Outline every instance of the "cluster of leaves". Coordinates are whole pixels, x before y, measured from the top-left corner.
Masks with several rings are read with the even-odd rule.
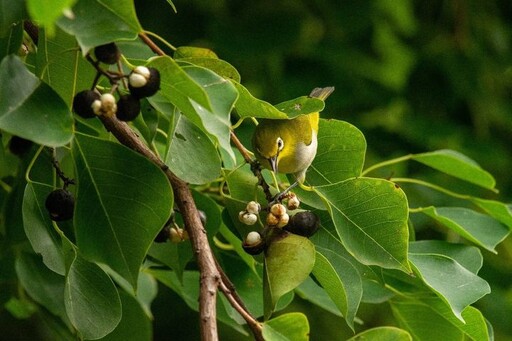
[[[208,237],[217,258],[253,315],[264,319],[263,335],[268,339],[304,340],[309,333],[308,318],[303,313],[272,314],[287,307],[296,295],[344,319],[350,329],[360,331],[357,316],[361,302],[390,305],[397,327],[383,327],[364,331],[355,338],[376,335],[390,339],[454,339],[466,337],[478,340],[492,339],[492,326],[472,304],[491,291],[487,282],[477,275],[482,265],[481,248],[493,252],[512,227],[511,208],[498,201],[454,193],[440,186],[408,178],[384,179],[367,177],[375,169],[410,160],[493,192],[496,184],[492,176],[462,154],[448,150],[409,155],[364,169],[367,147],[364,135],[352,124],[338,120],[321,120],[317,155],[306,177],[315,189],[312,193],[297,191],[304,207],[314,210],[321,217],[322,227],[312,239],[291,235],[269,246],[265,256],[253,257],[243,251],[241,241],[251,229],[238,221],[238,214],[250,200],[266,201],[252,171],[230,144],[231,118],[286,118],[322,110],[324,102],[303,96],[274,106],[255,97],[241,82],[239,71],[209,50],[189,47],[174,48],[173,56],[154,57],[150,49],[135,38],[143,31],[130,0],[103,2],[81,0],[72,7],[73,17],[61,17],[56,21],[43,19],[38,41],[22,59],[16,55],[25,40],[21,20],[26,18],[22,4],[9,2],[13,16],[0,23],[0,129],[2,133],[0,164],[1,298],[2,306],[18,319],[37,314],[53,338],[114,339],[151,339],[151,305],[157,294],[157,281],[175,291],[192,310],[198,310],[199,272],[193,267],[193,251],[188,243],[152,243],[175,207],[172,189],[162,170],[140,155],[115,141],[99,121],[73,117],[70,110],[75,90],[88,87],[96,72],[82,57],[93,47],[115,41],[130,63],[154,67],[161,73],[161,92],[142,101],[142,113],[131,125],[148,146],[155,150],[173,173],[191,185],[198,208],[205,212]],[[47,152],[52,147],[66,174],[76,180],[76,203],[73,222],[52,223],[43,205],[47,194],[59,184]],[[465,200],[473,207],[435,207],[411,208],[399,183],[413,182]],[[470,243],[452,243],[436,240],[416,241],[409,213],[426,215]],[[237,312],[221,297],[218,303],[217,319],[237,332],[248,334]],[[31,149],[19,157],[7,150],[13,135],[35,142]],[[64,7],[54,4],[50,10],[60,14]],[[234,130],[243,135],[249,124]]]

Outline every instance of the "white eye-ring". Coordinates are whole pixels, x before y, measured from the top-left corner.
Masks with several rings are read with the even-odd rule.
[[[278,151],[282,151],[282,150],[284,147],[284,142],[279,136],[276,141],[278,149]]]

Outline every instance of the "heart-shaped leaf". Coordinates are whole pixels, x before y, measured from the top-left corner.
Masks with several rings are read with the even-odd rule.
[[[77,255],[70,267],[66,278],[64,295],[65,299],[64,301],[68,317],[83,339],[98,339],[108,334],[115,329],[121,319],[122,311],[120,298],[116,287],[110,278],[98,265],[88,262]]]
[[[173,198],[168,179],[158,167],[142,156],[121,145],[116,143],[78,134],[75,139],[72,150],[78,179],[78,186],[74,219],[78,246],[82,254],[88,259],[107,264],[127,280],[135,287],[141,263],[155,237],[161,229],[170,215],[173,205]]]

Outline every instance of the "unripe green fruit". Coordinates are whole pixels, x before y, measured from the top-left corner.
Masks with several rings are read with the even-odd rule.
[[[55,221],[62,221],[71,219],[73,217],[74,203],[74,197],[72,193],[64,189],[56,189],[49,194],[46,199],[45,204],[46,208],[50,214],[50,218]]]
[[[131,121],[135,119],[139,115],[141,107],[140,100],[136,98],[131,95],[124,95],[120,97],[117,103],[117,110],[116,115],[119,120],[124,121]]]
[[[119,59],[121,54],[116,44],[114,43],[109,43],[107,44],[98,46],[94,49],[94,53],[98,61],[102,62],[106,64],[116,64]]]
[[[86,119],[96,117],[95,108],[97,106],[101,106],[100,95],[99,93],[93,90],[85,90],[78,93],[74,96],[73,103],[73,112],[74,112],[81,117]]]
[[[130,73],[129,78],[129,88],[130,92],[134,97],[139,98],[149,97],[155,94],[160,88],[160,74],[158,70],[152,67],[138,66]]]
[[[283,229],[294,234],[300,235],[306,237],[310,237],[315,234],[319,227],[320,222],[318,216],[312,212],[308,211],[304,211],[298,213],[291,217],[289,222]]]

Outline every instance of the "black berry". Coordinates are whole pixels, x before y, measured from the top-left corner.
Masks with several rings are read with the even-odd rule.
[[[289,232],[306,237],[310,237],[315,234],[319,227],[319,219],[317,215],[312,212],[308,211],[303,211],[305,212],[300,212],[291,217],[289,223],[282,228]]]
[[[96,104],[100,107],[101,106],[100,95],[99,93],[93,90],[85,90],[76,94],[73,100],[73,110],[75,113],[83,118],[92,118],[97,116],[93,107],[93,105],[97,100]]]
[[[160,74],[158,70],[154,68],[150,67],[138,66],[133,70],[129,76],[129,89],[132,96],[139,98],[149,97],[154,95],[160,88]]]
[[[21,156],[26,153],[30,149],[33,144],[33,142],[17,136],[12,136],[12,137],[9,142],[9,149],[12,154],[16,155]]]
[[[114,43],[110,43],[104,45],[98,46],[94,49],[94,53],[96,57],[99,61],[104,63],[107,64],[116,64],[119,59],[121,54],[116,44]]]
[[[141,107],[140,100],[136,98],[131,95],[122,95],[117,103],[117,111],[116,115],[119,120],[124,121],[131,121],[135,119],[139,115]]]
[[[63,189],[56,189],[49,194],[46,198],[45,205],[50,215],[50,218],[55,221],[63,221],[71,219],[73,217],[74,203],[74,197],[72,193],[67,190]]]

